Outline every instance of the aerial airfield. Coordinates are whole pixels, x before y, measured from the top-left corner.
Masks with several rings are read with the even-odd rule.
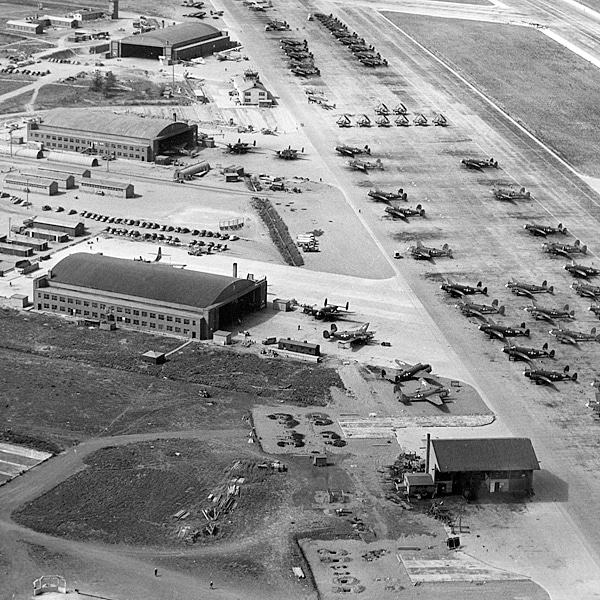
[[[425,598],[600,599],[598,387],[600,348],[598,108],[600,15],[594,2],[490,1],[300,3],[293,1],[131,2],[97,6],[60,2],[51,6],[5,2],[0,33],[0,173],[3,183],[0,201],[0,356],[0,598],[185,598],[336,598],[352,593],[366,599]],[[142,135],[156,136],[144,151]]]

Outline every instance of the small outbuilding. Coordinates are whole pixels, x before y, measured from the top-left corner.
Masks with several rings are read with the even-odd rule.
[[[153,364],[164,364],[166,361],[166,356],[164,352],[152,351],[147,351],[142,355],[143,361]]]
[[[220,330],[216,330],[218,331],[213,332],[213,341],[218,344],[223,345],[231,345],[231,339],[232,335],[230,331]]]
[[[404,485],[407,496],[415,496],[430,497],[435,494],[436,486],[431,475],[428,473],[404,473]]]

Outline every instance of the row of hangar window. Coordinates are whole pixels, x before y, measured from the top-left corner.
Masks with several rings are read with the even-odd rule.
[[[31,131],[30,134],[32,138],[38,138],[42,140],[57,142],[52,145],[58,148],[62,148],[72,150],[79,151],[80,148],[87,148],[89,145],[89,141],[47,134],[47,133]],[[140,158],[140,153],[144,154],[146,149],[122,144],[106,144],[106,146],[116,150],[115,155],[120,156],[134,158]],[[129,152],[134,150],[134,153]]]
[[[189,334],[189,329],[170,325],[157,324],[153,322],[141,321],[136,319],[117,317],[117,320],[129,324],[136,326],[148,327],[154,329],[178,333]],[[72,314],[79,315],[86,317],[96,318],[103,317],[98,312],[94,311],[75,309]],[[62,312],[67,312],[66,307],[48,303],[44,303],[42,308]],[[186,318],[185,321],[189,321]]]
[[[142,310],[120,307],[113,307],[111,306],[107,309],[112,312],[141,317],[180,324],[196,326],[196,320],[157,313]],[[92,302],[44,293],[43,300],[51,300],[55,302],[60,302],[63,306],[52,305],[52,310],[59,310],[64,313],[64,304],[72,304],[85,307],[95,308],[105,312],[107,308],[106,304],[102,303]],[[130,323],[130,317],[125,318],[117,316],[118,321],[122,319],[127,323]],[[44,303],[44,308],[50,308],[49,303]],[[139,325],[139,320],[134,320],[132,324]],[[99,316],[94,311],[91,316]],[[84,315],[87,316],[89,311],[84,311]],[[142,326],[146,326],[146,322],[142,322]],[[154,323],[150,323],[150,327],[153,328]],[[76,315],[81,313],[76,310]]]

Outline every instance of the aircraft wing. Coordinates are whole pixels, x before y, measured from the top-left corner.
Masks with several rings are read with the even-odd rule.
[[[486,332],[491,336],[497,337],[496,338],[504,341],[505,340],[505,336],[499,331],[492,329],[491,329]]]
[[[540,381],[548,385],[553,385],[553,382],[548,377],[540,375],[536,375],[535,378],[536,381]]]
[[[428,402],[438,407],[442,407],[444,404],[443,398],[440,395],[436,394],[432,394],[426,398]]]
[[[586,271],[578,268],[577,267],[573,267],[569,270],[573,273],[581,277],[587,277],[588,275]]]
[[[531,361],[532,359],[526,354],[516,350],[513,350],[512,355],[526,361]]]
[[[574,337],[567,334],[560,334],[559,337],[560,341],[569,343],[573,345],[577,345],[577,341]]]
[[[532,293],[528,290],[522,287],[515,286],[513,289],[515,289],[517,294],[519,295],[523,295],[533,299],[534,297]]]
[[[554,323],[553,318],[549,315],[543,312],[535,311],[531,314],[536,318],[541,318],[547,321],[547,322]]]

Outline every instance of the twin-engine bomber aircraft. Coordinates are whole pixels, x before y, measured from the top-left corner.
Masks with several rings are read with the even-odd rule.
[[[570,374],[570,369],[568,365],[564,367],[563,371],[547,370],[534,368],[526,369],[523,373],[525,377],[529,378],[538,385],[541,384],[553,385],[553,383],[557,381],[570,380],[574,382],[577,381],[577,373]]]
[[[375,162],[354,159],[348,162],[348,164],[352,169],[361,171],[368,174],[369,169],[376,169],[383,170],[383,165],[380,159],[376,159]]]
[[[575,319],[575,310],[569,310],[569,304],[564,305],[563,309],[557,309],[542,307],[533,304],[524,308],[524,310],[530,313],[536,320],[543,319],[549,322],[553,322],[554,319]]]
[[[507,337],[515,337],[519,336],[530,337],[530,331],[524,322],[519,325],[521,326],[506,326],[495,323],[492,319],[487,318],[484,323],[479,326],[479,329],[490,336],[490,338],[495,338],[503,340]]]
[[[330,331],[323,331],[323,338],[330,340],[337,340],[349,346],[356,344],[367,344],[374,336],[375,332],[368,331],[369,323],[365,323],[359,328],[354,330],[338,331],[336,324],[331,324]]]
[[[302,307],[304,314],[309,314],[318,320],[325,320],[323,321],[333,320],[341,317],[349,310],[349,304],[347,301],[344,307],[344,305],[329,304],[327,299],[325,299],[323,306],[303,304]]]
[[[593,299],[600,298],[600,286],[596,286],[579,281],[574,281],[570,287],[575,290],[578,295],[582,297],[588,297]]]
[[[591,266],[583,265],[576,263],[573,260],[570,264],[566,264],[563,268],[576,277],[586,278],[595,276],[600,274],[600,269]]]
[[[471,295],[479,293],[487,296],[487,285],[485,288],[480,280],[475,287],[465,284],[457,283],[447,276],[444,283],[439,287],[454,297],[461,297],[465,295]]]
[[[548,343],[545,343],[541,349],[539,349],[528,347],[522,347],[508,343],[503,347],[502,351],[507,354],[509,359],[514,361],[519,360],[530,361],[537,358],[554,358],[555,354],[554,349],[550,350],[548,348]]]
[[[523,187],[518,191],[507,189],[498,189],[494,191],[494,195],[497,200],[503,201],[507,201],[511,202],[517,200],[530,199],[530,192],[526,191],[524,187]]]
[[[596,329],[594,326],[591,330],[589,334],[582,332],[559,328],[550,329],[549,334],[557,338],[561,343],[570,344],[577,346],[577,343],[583,341],[593,341],[600,342],[600,335],[597,335]]]
[[[431,373],[432,369],[431,365],[419,363],[414,365],[410,365],[397,359],[395,362],[402,368],[395,374],[394,378],[386,378],[387,374],[386,370],[382,369],[381,374],[384,379],[396,385],[402,382],[414,379],[421,373]]]
[[[491,305],[474,303],[464,296],[461,299],[462,304],[457,304],[457,306],[465,316],[474,316],[480,318],[485,319],[484,314],[496,314],[505,315],[505,306],[499,306],[499,302],[496,298]]]
[[[556,227],[531,223],[529,223],[523,226],[527,231],[533,235],[543,237],[553,234],[567,234],[567,229],[560,223]]]
[[[521,296],[533,297],[533,294],[546,293],[553,294],[554,290],[554,286],[548,286],[547,281],[544,280],[541,285],[532,284],[521,282],[512,279],[504,286],[510,289],[512,293]]]
[[[402,189],[404,188],[399,188],[397,192],[387,192],[376,189],[374,190],[370,190],[367,195],[377,202],[381,202],[388,203],[395,201],[407,201],[407,193]]]
[[[461,164],[465,165],[466,169],[472,169],[481,171],[485,168],[498,168],[498,162],[491,158],[487,160],[471,158],[461,159]]]
[[[420,401],[424,400],[438,407],[442,407],[444,404],[444,399],[448,397],[451,392],[439,382],[437,380],[429,378],[421,378],[420,381],[422,387],[413,392],[404,392],[398,388],[396,390],[399,395],[399,401],[408,405],[416,401]]]
[[[571,245],[554,242],[546,242],[542,244],[542,250],[547,253],[557,255],[561,255],[571,259],[570,255],[576,253],[587,254],[587,245],[582,245],[580,240],[576,240],[574,244]]]
[[[389,206],[385,208],[385,212],[393,218],[398,218],[407,221],[409,217],[417,216],[425,218],[425,209],[423,209],[422,205],[418,204],[415,208],[407,207],[393,206]]]
[[[452,250],[446,242],[441,248],[429,247],[425,246],[417,239],[416,246],[409,246],[409,251],[412,257],[416,260],[432,260],[438,257],[444,257],[453,258]]]
[[[339,153],[345,156],[349,156],[353,158],[354,156],[362,154],[366,154],[370,155],[371,151],[368,145],[365,145],[364,148],[354,147],[346,145],[340,145],[335,147],[335,150]]]

